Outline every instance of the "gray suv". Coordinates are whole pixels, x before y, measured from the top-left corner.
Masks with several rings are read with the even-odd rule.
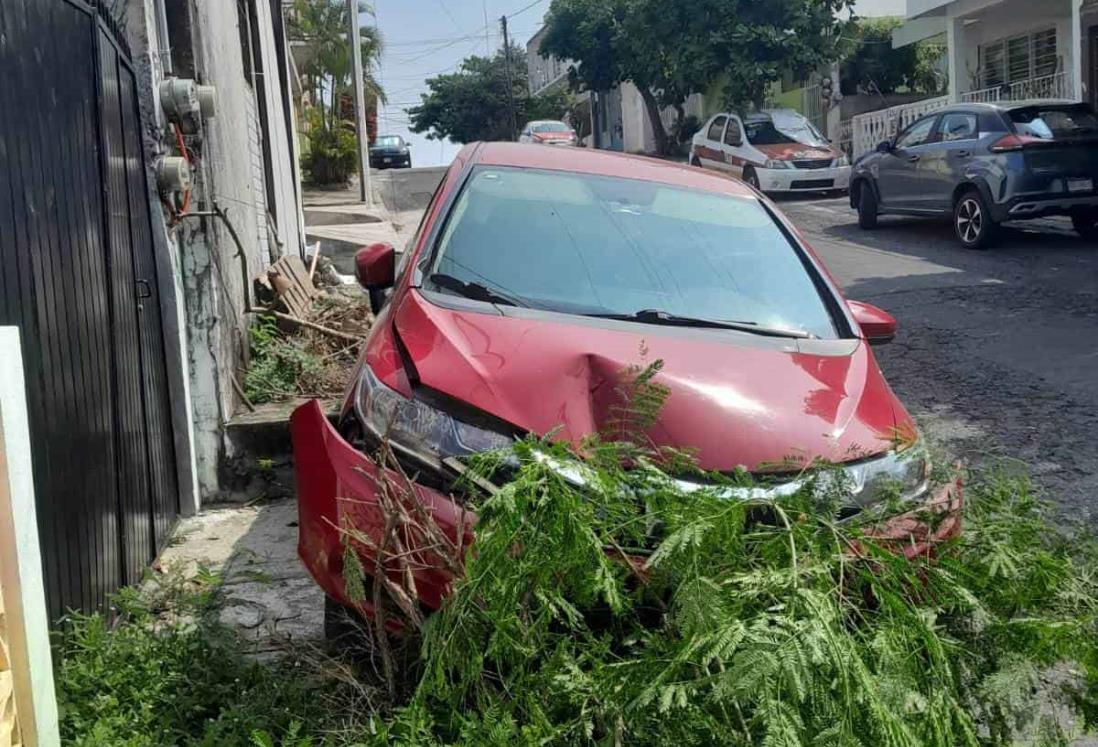
[[[874,229],[881,214],[951,217],[958,240],[969,249],[987,248],[994,242],[1000,222],[1052,215],[1070,216],[1077,233],[1098,245],[1098,116],[1088,104],[1042,101],[990,104],[955,104],[923,117],[854,163],[849,195],[863,229]]]

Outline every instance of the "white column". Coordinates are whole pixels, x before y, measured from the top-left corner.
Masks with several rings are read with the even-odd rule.
[[[1083,43],[1081,13],[1082,0],[1071,0],[1071,66],[1070,70],[1073,89],[1072,94],[1073,99],[1079,101],[1083,100]]]
[[[951,101],[956,102],[960,100],[960,96],[964,91],[966,70],[966,52],[964,40],[964,22],[962,18],[956,17],[949,17],[946,24],[947,40],[947,51],[949,70],[949,93]]]

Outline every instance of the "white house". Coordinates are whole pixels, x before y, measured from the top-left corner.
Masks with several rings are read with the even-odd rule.
[[[953,102],[986,102],[1048,98],[1098,103],[1098,0],[907,0],[906,23],[893,33],[893,46],[903,46],[944,34],[948,46],[949,96],[854,118],[855,155],[872,148],[879,140],[926,112]]]

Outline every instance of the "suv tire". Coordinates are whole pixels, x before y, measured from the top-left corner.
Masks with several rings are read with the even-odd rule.
[[[1075,230],[1082,238],[1092,242],[1098,242],[1098,212],[1092,212],[1090,213],[1077,213],[1072,215],[1072,223]]]
[[[696,155],[692,155],[690,159],[690,166],[701,168],[702,164],[700,160]]]
[[[993,220],[982,194],[976,189],[968,189],[957,199],[953,213],[953,228],[958,240],[966,249],[981,250],[989,248],[997,238],[998,226]]]
[[[878,204],[875,192],[871,184],[867,181],[862,181],[858,187],[858,221],[859,227],[865,230],[870,230],[876,228],[878,224]]]

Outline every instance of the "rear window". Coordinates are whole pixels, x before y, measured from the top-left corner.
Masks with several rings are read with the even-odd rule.
[[[1048,140],[1057,140],[1081,137],[1098,137],[1098,117],[1092,109],[1085,105],[1075,106],[1046,106],[1027,107],[1010,111],[1008,115],[1017,134]]]
[[[537,123],[532,126],[532,131],[538,133],[569,132],[570,128],[565,124],[561,122],[540,122],[542,123]]]
[[[648,181],[539,170],[479,167],[468,181],[449,215],[427,283],[437,274],[469,284],[478,284],[530,307],[573,314],[630,314],[651,308],[682,316],[754,323],[768,327],[801,330],[825,339],[838,337],[829,309],[800,255],[770,215],[756,199],[680,188]]]

